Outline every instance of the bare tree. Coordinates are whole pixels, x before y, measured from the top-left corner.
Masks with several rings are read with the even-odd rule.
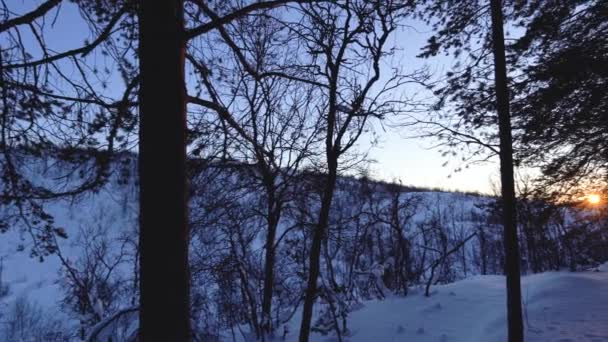
[[[188,260],[189,233],[188,224],[188,196],[186,176],[187,134],[186,106],[193,98],[187,95],[185,75],[186,49],[189,41],[238,18],[254,12],[283,5],[290,2],[285,0],[254,2],[250,4],[228,3],[221,6],[222,12],[215,17],[208,11],[211,7],[204,1],[194,1],[186,3],[182,0],[158,3],[147,1],[139,1],[139,57],[141,81],[139,99],[141,118],[139,134],[140,218],[141,305],[140,310],[141,338],[146,340],[157,339],[186,341],[190,339],[190,310]],[[167,268],[159,268],[160,264],[171,265]],[[187,28],[185,22],[191,23]]]
[[[102,208],[99,212],[94,214],[95,225],[81,227],[73,243],[79,247],[80,255],[74,259],[70,259],[62,250],[59,243],[56,254],[62,265],[62,276],[60,280],[64,295],[62,301],[65,308],[80,320],[79,337],[83,339],[90,334],[91,327],[105,319],[120,309],[121,303],[130,302],[137,296],[132,284],[136,276],[136,270],[130,267],[134,262],[137,246],[132,243],[134,239],[133,232],[123,227],[117,226],[115,218],[104,216],[103,212],[107,208]],[[125,229],[123,233],[115,230],[121,228]]]
[[[320,274],[321,248],[327,233],[330,210],[337,180],[340,160],[352,148],[367,126],[368,120],[382,117],[398,109],[383,97],[387,91],[397,89],[407,78],[397,75],[391,78],[385,86],[376,89],[381,74],[380,61],[388,53],[387,38],[396,29],[398,19],[403,10],[403,5],[391,2],[371,1],[345,1],[345,2],[304,5],[299,7],[304,16],[304,21],[291,25],[305,43],[310,61],[309,69],[313,72],[319,85],[319,94],[324,100],[324,106],[317,108],[324,121],[325,157],[322,169],[325,173],[322,188],[318,220],[312,236],[308,278],[304,302],[302,323],[300,330],[300,341],[308,341],[309,337],[314,301],[317,295],[317,280]]]
[[[188,58],[200,78],[200,87],[205,96],[191,97],[190,101],[206,109],[200,116],[206,127],[210,124],[223,131],[225,141],[222,158],[228,158],[234,162],[241,163],[251,170],[252,190],[263,195],[259,207],[265,209],[256,211],[265,221],[264,264],[264,275],[260,325],[263,335],[272,333],[275,325],[271,319],[276,251],[280,242],[277,236],[283,213],[292,200],[292,193],[296,183],[300,178],[300,171],[316,152],[319,141],[317,134],[320,129],[319,118],[312,114],[316,105],[314,86],[290,76],[298,72],[288,65],[298,56],[288,54],[283,61],[276,57],[294,45],[289,42],[294,35],[268,15],[235,20],[232,24],[217,27],[217,36],[233,56],[232,60],[226,60],[224,50],[216,44],[211,48],[207,48],[208,41],[200,41],[200,49],[193,49]],[[206,66],[218,60],[223,60],[218,66],[227,77],[213,77]],[[219,16],[207,6],[205,10],[212,19]],[[198,131],[195,125],[193,130],[197,135]],[[200,117],[194,112],[193,117]],[[285,45],[279,46],[277,41]]]
[[[402,291],[403,295],[407,295],[409,283],[414,281],[412,241],[407,236],[408,228],[413,228],[413,217],[420,208],[421,197],[412,194],[404,196],[404,190],[402,184],[388,184],[388,194],[390,197],[389,203],[376,212],[372,213],[377,221],[382,223],[390,228],[390,236],[395,242],[391,253],[394,257],[394,271],[395,277],[394,284],[390,285],[396,290]]]

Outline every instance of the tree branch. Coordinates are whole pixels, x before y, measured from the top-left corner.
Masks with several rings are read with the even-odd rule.
[[[127,7],[125,5],[117,12],[100,34],[93,42],[79,48],[70,50],[50,56],[45,57],[35,61],[16,64],[5,65],[4,68],[9,70],[11,69],[31,67],[50,63],[57,60],[68,57],[75,56],[79,54],[83,57],[89,53],[108,38],[111,34],[114,27],[127,11]]]
[[[318,2],[321,0],[271,0],[273,1],[257,2],[236,10],[222,17],[212,18],[212,21],[185,31],[185,39],[189,40],[226,24],[240,17],[247,15],[252,12],[264,9],[269,9],[274,8],[291,3],[303,3]],[[200,6],[200,2],[196,4]]]
[[[0,33],[8,30],[16,26],[30,23],[40,17],[45,15],[46,13],[59,4],[63,0],[48,0],[42,4],[34,10],[21,16],[7,20],[6,22],[0,24]]]

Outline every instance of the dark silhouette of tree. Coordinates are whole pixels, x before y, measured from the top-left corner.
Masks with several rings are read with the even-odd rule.
[[[190,311],[188,259],[189,234],[188,227],[186,164],[186,115],[185,52],[183,0],[166,1],[141,1],[139,9],[139,20],[140,92],[139,96],[140,114],[139,147],[140,223],[140,323],[139,338],[144,341],[160,340],[167,341],[190,341]]]
[[[258,339],[270,335],[281,322],[273,322],[272,314],[275,278],[275,258],[280,241],[278,229],[286,211],[293,202],[293,190],[303,167],[318,151],[320,124],[321,120],[314,112],[316,90],[314,85],[298,74],[294,67],[297,63],[298,56],[294,54],[282,59],[275,57],[294,47],[295,35],[269,16],[241,18],[217,29],[217,35],[232,54],[232,60],[228,59],[226,53],[219,48],[219,43],[214,40],[214,47],[221,52],[216,55],[192,52],[188,57],[200,78],[199,82],[204,94],[189,98],[191,102],[207,109],[201,116],[193,112],[193,117],[203,117],[204,127],[212,126],[223,132],[225,143],[220,154],[224,154],[219,162],[241,163],[251,171],[251,190],[263,194],[255,212],[265,220],[264,271],[260,321],[254,323]],[[222,59],[220,67],[233,77],[213,77],[205,66]],[[206,39],[202,40],[198,49],[202,51],[211,50]],[[219,16],[207,6],[205,10],[212,19]],[[192,129],[198,134],[197,126]],[[222,89],[232,89],[228,93]],[[281,18],[278,12],[274,17]]]
[[[446,85],[435,92],[440,98],[438,108],[444,107],[446,101],[453,100],[458,107],[454,111],[456,122],[452,127],[440,126],[440,132],[448,132],[449,145],[454,146],[461,142],[478,144],[498,154],[500,159],[501,191],[502,196],[505,258],[505,268],[507,291],[507,308],[509,341],[523,341],[523,323],[521,307],[520,266],[519,248],[516,219],[516,207],[512,137],[505,43],[503,28],[503,5],[501,0],[492,0],[488,3],[481,4],[477,1],[450,1],[438,3],[429,2],[423,10],[434,27],[435,33],[429,40],[422,53],[422,57],[434,56],[441,51],[452,52],[457,59],[464,51],[468,62],[461,68],[449,72]],[[486,135],[486,139],[476,137],[474,133],[463,133],[463,128],[470,131],[481,130],[494,125],[498,126],[498,137],[492,134]],[[498,138],[498,149],[487,141]]]
[[[499,154],[500,159],[501,191],[503,206],[504,239],[505,253],[505,268],[507,287],[507,304],[508,340],[514,342],[523,341],[524,336],[521,297],[520,270],[520,261],[517,224],[515,189],[511,125],[509,95],[503,28],[503,9],[501,0],[491,0],[492,48],[494,60],[495,90],[498,116],[500,149]]]
[[[128,37],[132,27],[133,9],[126,5],[106,7],[87,1],[80,1],[76,4],[84,22],[91,26],[92,42],[76,43],[76,48],[58,52],[46,38],[53,33],[51,14],[59,11],[60,1],[46,1],[36,8],[22,15],[16,15],[15,9],[3,3],[1,30],[2,43],[0,49],[1,118],[0,123],[0,200],[3,218],[0,224],[0,231],[5,231],[12,227],[23,229],[33,239],[32,256],[43,257],[56,251],[55,236],[65,238],[65,230],[56,226],[54,219],[45,208],[48,203],[62,199],[77,199],[80,195],[99,189],[117,169],[109,167],[115,151],[129,146],[136,118],[133,113],[134,91],[137,85],[134,69],[127,58],[116,59],[121,75],[113,84],[114,92],[94,83],[106,84],[108,74],[119,70],[103,70],[96,60],[106,60],[129,51],[129,45],[118,43],[117,39]],[[118,84],[122,77],[123,85]]]
[[[543,174],[537,180],[538,191],[561,201],[567,196],[572,198],[591,188],[601,192],[606,186],[606,160],[604,150],[606,128],[604,116],[607,101],[604,89],[606,82],[605,64],[606,54],[606,4],[602,1],[585,0],[561,2],[538,0],[537,1],[503,2],[508,38],[505,42],[510,90],[515,166],[538,167]],[[496,109],[492,100],[492,69],[489,63],[490,47],[486,44],[481,25],[487,17],[489,7],[480,3],[465,1],[454,6],[450,11],[463,20],[452,19],[432,38],[423,55],[428,57],[437,54],[441,46],[451,48],[459,62],[446,76],[446,84],[435,89],[440,98],[437,109],[449,107],[453,114],[425,121],[431,128],[427,133],[440,137],[447,148],[468,150],[469,158],[485,160],[491,155],[498,154],[499,136],[495,130],[487,129],[496,123],[496,118],[491,115]],[[428,17],[437,15],[441,5],[428,6],[436,11]],[[435,21],[438,31],[441,25]],[[459,108],[450,104],[459,103]]]
[[[221,28],[232,21],[255,12],[277,7],[293,2],[308,2],[312,1],[282,0],[254,2],[247,5],[236,2],[220,4],[216,13],[206,1],[194,1],[186,3],[182,0],[173,0],[166,3],[139,1],[140,29],[139,33],[140,45],[139,54],[141,84],[140,89],[140,107],[141,119],[139,137],[140,211],[140,268],[141,272],[140,293],[140,335],[143,340],[161,340],[184,341],[191,339],[188,258],[189,235],[188,226],[188,196],[186,176],[187,120],[186,110],[188,102],[201,105],[201,101],[187,94],[185,78],[186,48],[188,41],[212,30]],[[276,209],[271,208],[270,219],[276,221]],[[209,70],[207,66],[195,63],[194,68]],[[221,116],[226,113],[219,108],[214,107]],[[166,264],[167,268],[159,267]]]
[[[563,198],[565,194],[580,195],[583,183],[588,182],[590,187],[605,188],[608,175],[607,139],[608,135],[608,95],[605,90],[608,85],[608,73],[605,66],[608,62],[608,4],[604,1],[583,0],[562,2],[546,1],[525,1],[516,12],[524,21],[525,33],[508,47],[509,60],[517,70],[513,83],[513,115],[517,146],[516,157],[526,166],[540,167],[543,175],[539,187],[553,191],[553,197]]]
[[[324,120],[325,157],[321,164],[323,173],[320,186],[320,202],[318,218],[312,234],[308,268],[308,274],[299,339],[304,342],[309,340],[312,321],[312,311],[315,299],[319,296],[317,283],[321,270],[321,259],[322,245],[327,238],[330,212],[339,171],[346,166],[341,164],[347,153],[355,144],[367,126],[367,122],[375,118],[382,118],[389,113],[398,113],[403,109],[399,107],[401,103],[388,101],[384,96],[387,91],[398,89],[403,82],[412,81],[412,75],[394,75],[378,90],[374,90],[381,76],[380,64],[383,57],[390,53],[387,40],[408,7],[399,2],[387,1],[369,1],[364,0],[332,3],[323,3],[300,6],[306,21],[293,26],[292,30],[297,30],[305,44],[310,60],[309,69],[313,71],[319,84],[319,95],[325,101],[319,108],[319,114]]]
[[[502,172],[508,164],[537,167],[543,172],[536,185],[538,196],[562,200],[568,195],[579,195],[590,187],[602,191],[606,186],[606,122],[605,117],[607,98],[605,91],[606,79],[605,65],[606,61],[606,3],[602,1],[574,1],[562,2],[540,0],[532,1],[489,3],[470,1],[427,3],[426,15],[436,32],[421,55],[425,57],[433,56],[443,50],[451,50],[458,61],[446,76],[445,83],[434,90],[439,99],[436,109],[448,114],[427,121],[433,134],[443,140],[448,150],[461,149],[469,151],[469,156],[484,160],[493,155],[500,155]],[[505,25],[512,33],[497,51],[496,38],[489,37],[489,18],[498,19],[489,9],[502,5]],[[503,129],[496,131],[490,127],[506,127],[506,109],[511,109],[513,120],[512,138],[507,136]],[[505,81],[496,73],[503,63],[496,58],[497,53],[505,56]],[[509,140],[515,145],[514,161],[506,160],[502,152],[506,149],[511,150]],[[503,182],[510,183],[512,176],[503,174]],[[505,241],[506,252],[511,250],[509,241]],[[504,205],[511,205],[510,200],[505,199]],[[494,101],[495,95],[500,95],[501,99]],[[505,217],[514,215],[505,211]],[[493,30],[499,25],[492,23]]]
[[[222,4],[218,18],[207,18],[200,9],[206,8],[203,2],[189,1],[185,10],[182,0],[159,4],[126,0],[103,2],[83,0],[74,2],[82,16],[93,29],[94,37],[78,47],[58,52],[46,44],[45,33],[52,20],[43,20],[60,7],[62,1],[49,0],[24,15],[11,17],[15,13],[4,5],[0,34],[5,38],[0,54],[0,80],[2,84],[1,185],[4,220],[0,223],[0,230],[6,230],[15,223],[23,225],[34,241],[33,255],[41,257],[55,251],[54,235],[64,236],[63,230],[54,226],[54,220],[44,209],[44,204],[52,199],[69,198],[99,189],[108,179],[113,171],[114,151],[130,149],[134,142],[133,136],[139,123],[140,152],[141,250],[141,278],[142,322],[148,329],[142,329],[142,335],[151,339],[184,340],[189,335],[188,266],[187,200],[185,167],[186,153],[186,95],[184,77],[184,51],[187,41],[244,15],[284,5],[293,1],[278,0],[245,4],[239,2]],[[99,70],[85,58],[99,53],[115,62],[116,70],[103,71],[104,77],[114,73],[125,81],[123,95],[115,99],[102,93],[106,83],[98,77]],[[40,182],[39,174],[29,174],[32,158],[58,160],[68,167],[67,172],[43,164],[38,172],[65,181],[61,184]],[[134,98],[141,81],[146,83],[138,103]],[[35,52],[23,39],[26,33],[37,47]],[[137,73],[137,60],[142,71],[147,70],[145,82]],[[139,103],[143,122],[132,112]],[[137,39],[141,39],[141,50],[136,52]],[[155,36],[169,39],[157,42]],[[100,79],[99,86],[92,79]]]

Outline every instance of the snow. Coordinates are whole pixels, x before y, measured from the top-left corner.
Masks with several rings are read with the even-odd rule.
[[[430,298],[424,297],[422,288],[412,289],[407,297],[388,296],[385,300],[366,301],[359,309],[350,313],[348,319],[349,334],[343,340],[380,342],[387,341],[451,342],[464,341],[502,342],[506,340],[505,278],[501,276],[474,276],[451,284],[432,286]],[[549,272],[522,277],[522,289],[526,322],[526,341],[551,341],[566,342],[573,341],[608,342],[608,264],[604,264],[592,271],[578,272]],[[61,309],[60,304],[63,293],[59,280],[61,264],[55,255],[48,256],[43,263],[29,257],[30,239],[17,229],[0,235],[0,258],[2,265],[2,283],[8,286],[8,295],[0,299],[0,310],[5,308],[22,296],[43,308],[47,317],[59,318],[76,326],[77,321]],[[136,228],[137,206],[135,186],[131,184],[126,190],[116,183],[105,187],[99,192],[73,203],[60,202],[47,205],[58,225],[66,230],[69,239],[58,239],[62,253],[70,260],[75,260],[82,252],[77,240],[80,227],[107,226],[110,237],[117,237],[128,230]],[[405,201],[414,197],[420,199],[420,209],[411,217],[415,224],[422,222],[435,212],[453,217],[465,236],[475,225],[471,213],[480,211],[474,205],[490,201],[488,197],[477,197],[463,194],[432,192],[405,193],[400,200]],[[297,341],[301,316],[298,311],[287,325],[287,341]],[[336,337],[312,333],[311,342],[337,341]],[[378,279],[384,270],[384,264],[373,264],[368,271]],[[110,313],[98,300],[95,307],[99,315],[105,317]],[[126,309],[126,318],[134,319],[133,309]],[[277,329],[277,340],[281,340],[284,327]],[[261,238],[253,250],[262,250],[263,242]],[[23,252],[15,252],[20,244],[25,244]],[[348,200],[346,195],[342,198],[339,190],[336,198]],[[455,270],[463,277],[468,273]],[[322,305],[317,303],[314,310],[319,310]],[[470,274],[476,272],[471,264]],[[129,307],[128,303],[122,303],[123,308]],[[287,227],[281,226],[279,234]],[[233,340],[228,334],[225,340]]]
[[[78,320],[67,314],[61,307],[61,301],[64,295],[64,290],[58,281],[62,267],[57,254],[46,256],[42,262],[30,256],[32,240],[27,233],[19,229],[12,229],[0,235],[0,257],[2,268],[0,285],[8,287],[8,294],[0,299],[0,315],[20,298],[26,298],[28,302],[41,309],[46,317],[52,317],[60,320],[68,325],[78,325]],[[79,240],[81,229],[98,226],[106,229],[106,238],[112,240],[129,231],[129,227],[134,227],[137,215],[134,184],[127,186],[109,183],[98,193],[88,194],[76,201],[59,201],[47,204],[46,209],[53,214],[56,224],[67,232],[67,239],[57,238],[57,242],[65,258],[70,262],[74,262],[83,252]],[[94,307],[105,318],[103,303],[99,302]],[[116,269],[117,273],[121,272],[125,274],[131,270],[120,264]],[[119,246],[113,245],[112,253],[116,252]],[[23,245],[23,251],[18,251],[19,245]]]
[[[506,317],[505,278],[501,276],[476,276],[451,284],[434,286],[430,297],[424,297],[422,290],[413,291],[408,297],[390,297],[384,300],[365,302],[363,308],[350,314],[348,323],[351,335],[345,339],[352,342],[366,341],[469,342],[473,341],[496,342],[506,341]],[[603,264],[598,272],[549,272],[522,277],[526,341],[593,342],[608,341],[608,264]],[[297,341],[300,315],[296,315],[290,323],[288,341]],[[313,334],[311,341],[333,341],[335,337]]]

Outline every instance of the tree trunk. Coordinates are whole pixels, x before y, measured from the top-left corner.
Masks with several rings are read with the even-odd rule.
[[[271,313],[274,282],[275,254],[276,254],[275,243],[276,233],[280,217],[280,209],[274,210],[274,200],[269,200],[268,229],[266,241],[265,268],[262,307],[262,324],[263,334],[269,334],[274,330]]]
[[[507,80],[504,39],[502,9],[501,0],[491,0],[492,29],[495,79],[495,84],[499,125],[501,185],[503,204],[504,240],[505,256],[505,266],[507,293],[508,342],[523,342],[523,327],[521,298],[519,249],[516,222],[516,201],[515,196],[511,128],[509,106],[509,94]]]
[[[139,340],[144,341],[190,341],[188,249],[186,157],[185,137],[186,127],[186,98],[184,74],[183,0],[150,1],[140,0],[139,4],[140,44],[139,48],[141,84],[139,97],[140,105],[139,157],[140,211],[140,321]]]
[[[323,194],[318,223],[315,229],[312,242],[309,263],[309,275],[303,308],[303,313],[299,338],[299,342],[308,342],[309,338],[312,319],[312,312],[317,290],[317,280],[320,273],[320,264],[321,246],[327,230],[330,210],[337,176],[337,157],[336,160],[328,163],[329,168],[328,173],[328,177]]]
[[[487,252],[487,243],[485,235],[485,233],[482,228],[478,228],[477,233],[478,231],[478,235],[480,246],[481,268],[481,274],[486,276],[487,272],[487,261],[488,257]]]

